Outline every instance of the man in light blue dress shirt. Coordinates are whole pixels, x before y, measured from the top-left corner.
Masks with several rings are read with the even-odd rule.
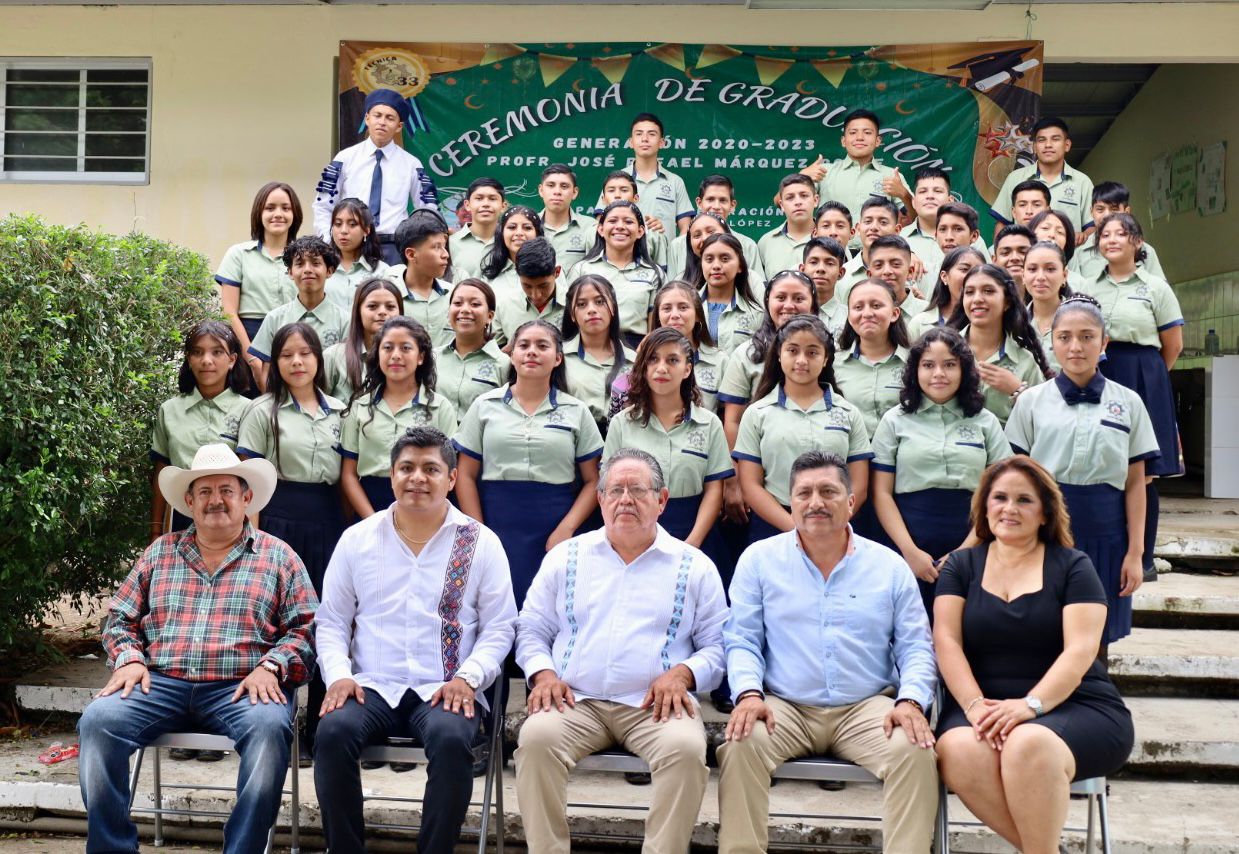
[[[934,738],[925,715],[936,689],[936,665],[928,622],[911,569],[895,552],[854,534],[848,522],[854,502],[846,463],[838,456],[812,451],[799,456],[791,470],[791,510],[796,529],[751,545],[740,558],[730,589],[731,614],[724,630],[728,674],[736,705],[726,729],[726,743],[719,748],[720,854],[758,854],[767,850],[770,773],[785,760],[827,753],[860,765],[884,781],[883,850],[889,854],[926,854],[931,846],[938,793]]]

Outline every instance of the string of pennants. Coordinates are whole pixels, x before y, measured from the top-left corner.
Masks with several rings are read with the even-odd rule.
[[[544,86],[548,87],[579,62],[588,62],[613,84],[620,82],[624,77],[633,58],[639,53],[643,53],[681,72],[688,73],[683,44],[664,43],[649,47],[643,51],[614,56],[585,58],[557,55],[530,50],[515,44],[489,44],[479,64],[492,64],[514,57],[527,54],[537,57]],[[763,85],[771,85],[797,64],[810,64],[828,83],[837,88],[852,65],[852,57],[845,56],[821,60],[803,60],[768,57],[742,51],[726,45],[706,45],[702,50],[692,70],[696,71],[738,57],[750,57],[754,62],[758,78]]]

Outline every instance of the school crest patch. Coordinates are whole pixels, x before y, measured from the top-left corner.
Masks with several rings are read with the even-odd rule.
[[[497,367],[495,362],[487,361],[480,364],[475,372],[475,378],[479,380],[490,382],[494,382],[497,377]]]
[[[554,408],[546,415],[546,421],[548,425],[566,425],[567,420],[565,415],[559,408]]]
[[[694,427],[687,433],[686,441],[689,447],[695,450],[701,451],[705,449],[706,445],[706,435],[704,430]]]
[[[342,339],[339,331],[335,329],[328,329],[323,331],[321,336],[322,344],[324,348],[328,347],[340,342]]]
[[[957,430],[957,436],[959,441],[974,442],[979,440],[980,436],[977,429],[969,425],[961,425]]]
[[[839,406],[833,406],[826,411],[826,419],[828,428],[842,428],[846,430],[850,428],[850,420],[847,411]]]
[[[1110,417],[1116,420],[1125,419],[1127,415],[1127,408],[1121,401],[1110,401],[1105,404],[1106,411]]]
[[[714,391],[716,384],[716,376],[715,368],[702,366],[695,371],[698,386],[705,390]]]
[[[430,415],[427,408],[418,406],[414,408],[410,416],[410,426],[421,426],[430,422]]]

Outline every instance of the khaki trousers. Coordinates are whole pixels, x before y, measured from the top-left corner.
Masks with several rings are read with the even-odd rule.
[[[650,711],[602,700],[581,700],[561,714],[558,710],[529,714],[520,731],[515,759],[518,801],[529,851],[538,854],[569,854],[570,845],[566,811],[568,774],[579,759],[617,744],[645,760],[652,770],[652,789],[642,854],[682,854],[687,850],[707,784],[706,741],[701,713],[655,724]]]
[[[766,701],[774,709],[775,731],[771,735],[761,720],[747,739],[726,743],[718,749],[720,769],[719,797],[720,807],[719,854],[763,854],[768,843],[770,775],[777,766],[792,758],[827,754],[856,764],[883,780],[883,851],[887,854],[926,854],[931,847],[938,800],[938,781],[935,752],[911,744],[902,728],[896,728],[888,740],[883,731],[883,719],[894,703],[891,697],[879,695],[852,705],[826,708],[794,704],[771,696]]]

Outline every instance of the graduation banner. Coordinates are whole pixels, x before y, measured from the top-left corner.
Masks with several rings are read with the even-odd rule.
[[[720,172],[733,180],[739,205],[730,225],[754,238],[782,221],[772,201],[779,180],[824,156],[827,161],[842,157],[842,118],[853,109],[868,108],[881,117],[880,161],[898,167],[910,182],[917,168],[934,165],[951,172],[953,195],[985,213],[1010,170],[1033,161],[1029,130],[1039,115],[1043,66],[1043,42],[1027,41],[889,46],[795,47],[656,43],[472,44],[341,41],[339,57],[338,115],[340,148],[359,141],[364,133],[362,107],[367,92],[390,87],[409,99],[412,117],[402,134],[402,145],[420,158],[438,187],[441,209],[452,223],[469,181],[492,175],[504,183],[510,202],[542,207],[536,192],[542,168],[562,161],[575,170],[581,190],[575,207],[588,212],[608,172],[625,167],[632,155],[628,142],[631,120],[639,112],[657,113],[667,129],[662,164],[681,176],[693,198],[703,177]]]

